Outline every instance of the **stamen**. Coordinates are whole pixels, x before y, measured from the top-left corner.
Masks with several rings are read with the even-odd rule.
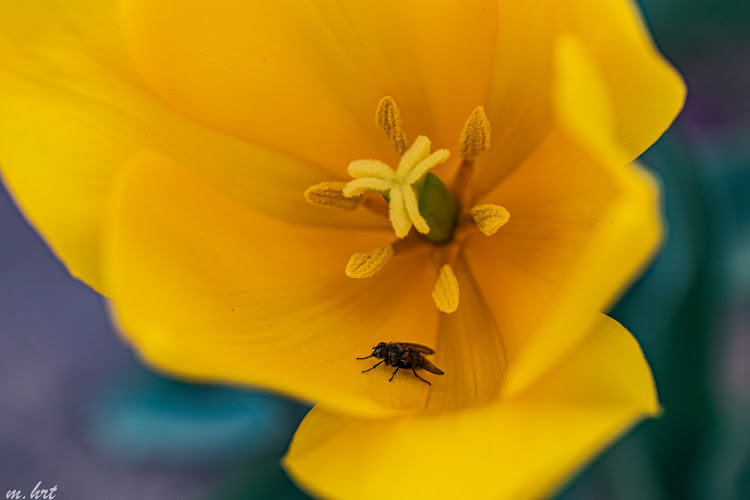
[[[459,151],[462,161],[454,181],[454,192],[461,207],[462,214],[467,214],[471,195],[471,187],[475,171],[474,160],[480,153],[490,147],[491,128],[483,107],[477,106],[466,121],[459,142]]]
[[[386,247],[378,248],[365,253],[355,253],[350,259],[346,267],[345,272],[348,277],[359,279],[368,278],[374,275],[385,266],[388,261],[394,254],[394,249],[391,244]]]
[[[458,152],[465,161],[473,161],[482,151],[487,150],[490,146],[491,129],[489,121],[485,113],[483,106],[477,106],[473,111],[467,120],[461,133]]]
[[[436,306],[441,312],[448,313],[452,313],[457,310],[459,303],[459,285],[451,264],[444,264],[441,268],[437,279],[435,285],[432,296]]]
[[[399,155],[403,155],[407,148],[407,143],[405,134],[403,130],[403,124],[400,112],[393,98],[389,96],[385,96],[379,102],[376,109],[376,115],[375,119],[378,127],[391,141]]]
[[[322,182],[308,188],[304,194],[306,201],[313,205],[338,208],[351,211],[356,209],[360,204],[362,200],[361,196],[353,196],[349,197],[345,196],[343,191],[347,184],[344,182]]]
[[[487,236],[493,235],[497,230],[508,222],[510,217],[508,210],[501,206],[490,204],[476,205],[471,210],[471,215],[474,221],[481,232]]]
[[[378,104],[375,117],[376,124],[389,139],[401,157],[396,169],[383,162],[372,159],[362,159],[351,162],[347,170],[353,179],[348,182],[324,182],[306,189],[305,198],[311,204],[353,210],[360,206],[382,215],[387,215],[398,239],[387,246],[352,255],[345,268],[346,275],[351,278],[360,279],[372,277],[381,270],[394,255],[430,251],[440,267],[431,295],[438,310],[447,314],[455,312],[459,305],[459,284],[453,268],[466,238],[478,230],[489,236],[509,221],[510,215],[506,208],[491,204],[471,205],[475,158],[490,147],[491,128],[483,107],[477,106],[466,121],[459,142],[461,161],[451,190],[430,170],[449,159],[449,150],[442,149],[431,152],[432,142],[425,136],[418,136],[408,148],[400,112],[393,98],[386,96]],[[420,234],[409,234],[413,226]]]

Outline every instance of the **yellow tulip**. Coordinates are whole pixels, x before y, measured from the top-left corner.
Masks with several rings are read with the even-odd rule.
[[[628,0],[445,0],[312,1],[192,0],[27,0],[0,5],[0,161],[3,178],[21,208],[73,273],[107,297],[124,336],[151,366],[186,378],[260,386],[317,403],[297,432],[284,463],[291,476],[311,493],[331,498],[538,498],[549,494],[600,449],[658,406],[650,370],[630,332],[602,314],[657,249],[661,235],[658,195],[653,179],[633,162],[671,123],[685,99],[682,81],[657,52]],[[380,341],[418,342],[437,350],[431,359],[445,375],[422,374],[431,386],[404,370],[389,383],[390,371],[359,361]],[[447,221],[442,238],[429,237],[439,221]],[[445,196],[424,196],[429,181]]]

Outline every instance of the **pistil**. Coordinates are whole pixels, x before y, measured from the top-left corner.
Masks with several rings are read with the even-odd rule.
[[[350,163],[348,173],[355,178],[344,187],[343,194],[347,197],[355,197],[365,192],[372,191],[382,194],[388,201],[390,209],[389,214],[392,226],[398,238],[404,238],[413,226],[422,234],[429,235],[430,227],[424,217],[420,199],[427,175],[431,169],[449,158],[449,150],[441,149],[430,154],[431,142],[426,136],[419,136],[412,145],[402,156],[396,171],[388,165],[378,160],[357,160]],[[436,178],[431,184],[443,184]],[[447,196],[452,196],[446,189]],[[450,218],[456,214],[448,214]]]

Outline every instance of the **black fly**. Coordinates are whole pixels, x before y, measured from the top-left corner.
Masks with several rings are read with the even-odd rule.
[[[418,375],[415,369],[420,368],[441,376],[445,373],[425,358],[424,355],[434,354],[434,350],[426,346],[420,344],[401,342],[393,342],[389,343],[381,342],[374,347],[371,355],[356,359],[363,360],[372,357],[383,359],[372,367],[361,372],[363,373],[367,372],[375,368],[385,361],[386,365],[397,367],[388,381],[391,381],[397,372],[402,368],[410,368],[416,377],[430,385],[432,384]]]

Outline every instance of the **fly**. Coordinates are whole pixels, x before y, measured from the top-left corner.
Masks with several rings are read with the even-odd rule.
[[[416,377],[430,385],[432,384],[418,375],[416,371],[417,368],[423,369],[437,375],[443,375],[444,372],[431,363],[424,355],[430,355],[436,353],[432,348],[419,344],[403,342],[391,342],[389,343],[381,342],[374,347],[371,355],[357,359],[362,360],[374,357],[382,360],[375,365],[361,373],[365,373],[375,368],[385,361],[385,365],[397,367],[388,381],[392,381],[396,373],[402,368],[410,368]]]

